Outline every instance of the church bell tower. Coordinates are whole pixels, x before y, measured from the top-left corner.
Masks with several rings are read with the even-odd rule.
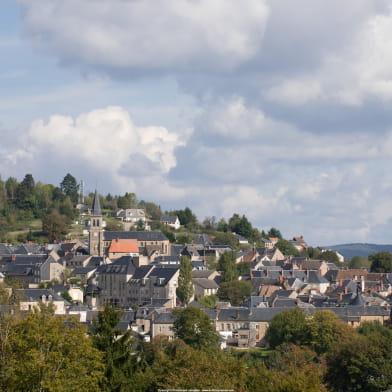
[[[90,219],[89,240],[89,251],[90,255],[95,256],[104,256],[103,228],[103,221],[101,209],[99,196],[96,190],[95,192],[92,207]]]

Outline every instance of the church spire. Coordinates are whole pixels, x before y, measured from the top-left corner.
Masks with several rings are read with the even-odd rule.
[[[92,205],[92,210],[91,215],[94,216],[102,216],[102,215],[101,209],[99,196],[96,189],[95,192]]]

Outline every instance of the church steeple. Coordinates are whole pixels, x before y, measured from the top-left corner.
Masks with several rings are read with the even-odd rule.
[[[90,221],[89,238],[89,251],[90,255],[95,256],[104,256],[103,228],[103,220],[101,208],[100,203],[99,195],[97,191],[95,192],[92,205]]]
[[[97,190],[95,190],[94,198],[93,199],[91,215],[94,216],[102,216],[102,213],[100,203],[100,199]]]

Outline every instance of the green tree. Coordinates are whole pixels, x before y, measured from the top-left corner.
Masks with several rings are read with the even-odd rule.
[[[128,386],[133,375],[138,370],[139,364],[138,349],[137,342],[133,339],[130,331],[125,332],[115,329],[120,320],[123,312],[106,305],[103,311],[98,314],[98,318],[94,320],[91,332],[93,345],[102,352],[104,356],[105,372],[106,377],[101,385],[102,390],[119,392],[126,390],[126,386]]]
[[[327,354],[327,366],[326,381],[333,392],[380,392],[392,387],[392,352],[390,339],[383,339],[377,334],[377,339],[373,339],[369,337],[360,335],[358,333],[349,340],[336,344],[332,350]]]
[[[206,232],[211,232],[215,231],[217,227],[216,218],[215,216],[208,216],[203,220],[202,225],[203,230],[208,231]]]
[[[305,255],[303,256],[306,256],[312,259],[318,259],[319,256],[321,252],[320,251],[318,248],[310,247],[308,247],[305,252]]]
[[[108,231],[123,231],[124,227],[122,223],[118,221],[111,221],[107,222],[105,230]]]
[[[221,255],[218,261],[218,270],[221,271],[222,275],[222,281],[225,282],[233,281],[238,279],[239,273],[236,264],[236,253],[232,251],[228,251],[230,252],[226,252]]]
[[[228,245],[234,248],[236,247],[238,243],[237,239],[233,233],[229,232],[216,232],[215,237],[213,241],[215,245]]]
[[[194,293],[194,288],[192,278],[192,264],[190,258],[183,255],[180,260],[180,264],[178,282],[178,286],[176,290],[176,293],[181,302],[186,305],[188,304]]]
[[[172,211],[168,214],[175,216],[177,215],[180,221],[181,225],[185,226],[189,229],[193,229],[197,227],[198,225],[198,221],[196,216],[189,207],[187,207],[183,210],[178,210]]]
[[[338,263],[339,261],[339,259],[336,253],[337,252],[335,252],[331,250],[327,250],[325,251],[320,253],[318,257],[321,261],[322,260],[333,263]]]
[[[42,219],[42,230],[44,234],[48,237],[49,242],[60,241],[67,232],[67,224],[65,223],[67,219],[65,216],[60,215],[56,213],[46,214]]]
[[[74,218],[75,220],[75,218],[77,214],[77,210],[75,209],[71,199],[69,196],[65,196],[65,197],[59,204],[59,213],[64,216],[68,218],[66,223],[71,223]]]
[[[234,389],[237,391],[244,391],[243,386],[245,383],[246,373],[246,369],[239,360],[229,354],[222,351],[200,350],[193,348],[179,340],[175,340],[166,344],[163,349],[159,350],[157,357],[150,368],[153,374],[150,388],[144,390],[155,391],[162,389],[201,390]]]
[[[238,214],[233,214],[233,215],[229,220],[228,225],[231,232],[234,232],[243,236],[247,238],[251,237],[253,230],[251,223],[248,220],[244,214],[241,218]]]
[[[371,263],[371,272],[382,273],[388,273],[392,272],[392,253],[391,253],[387,251],[383,251],[375,253],[369,255],[368,258]]]
[[[62,316],[54,316],[51,308],[42,306],[39,310],[30,313],[24,318],[15,319],[13,324],[12,333],[9,339],[10,354],[6,362],[1,364],[0,385],[1,390],[12,392],[26,391],[49,392],[95,391],[99,390],[99,383],[104,379],[103,368],[101,361],[101,353],[91,345],[91,341],[87,335],[87,328],[74,319],[66,319]]]
[[[307,323],[306,332],[307,330],[307,335],[303,341],[308,345],[318,354],[323,354],[329,351],[336,342],[342,342],[346,340],[350,340],[354,333],[353,329],[345,323],[338,319],[337,315],[334,312],[326,310],[321,310],[315,312],[312,318]]]
[[[194,235],[190,233],[180,233],[175,236],[177,244],[191,244],[194,240]]]
[[[284,343],[291,343],[299,345],[306,341],[306,330],[307,322],[306,317],[303,311],[296,307],[296,308],[278,313],[270,322],[265,338],[273,349],[274,348]]]
[[[21,209],[28,211],[32,211],[36,204],[36,199],[34,193],[35,186],[35,182],[31,174],[26,174],[22,182],[17,186],[16,191],[16,206]]]
[[[299,252],[291,242],[284,239],[280,239],[277,243],[276,246],[284,255],[299,256]]]
[[[118,208],[127,209],[133,208],[137,208],[138,206],[138,202],[135,193],[125,193],[125,195],[123,196],[118,196],[117,202]]]
[[[250,283],[246,281],[239,280],[230,281],[221,283],[218,292],[218,296],[220,300],[228,300],[232,305],[237,306],[243,304],[244,300],[251,295],[252,287]]]
[[[199,298],[198,299],[199,304],[206,308],[215,309],[216,305],[216,302],[218,298],[216,294],[211,294],[213,295],[210,295]]]
[[[69,173],[67,173],[60,184],[60,188],[63,193],[70,198],[73,203],[77,203],[79,198],[79,185],[74,177]]]
[[[156,204],[151,202],[147,202],[143,200],[139,202],[139,208],[141,208],[145,210],[146,214],[150,219],[154,220],[159,221],[163,214],[160,206]]]
[[[137,221],[136,228],[137,231],[144,231],[146,227],[146,226],[144,221],[140,219],[140,220]]]
[[[17,179],[13,177],[9,177],[6,181],[5,186],[6,188],[6,192],[8,200],[13,204],[15,203],[16,195],[16,191],[18,187],[18,183]]]
[[[221,218],[218,223],[216,228],[218,232],[227,232],[229,229],[228,224],[224,218]]]
[[[182,339],[187,344],[198,349],[216,349],[219,347],[220,339],[219,335],[215,330],[214,326],[208,315],[202,310],[196,307],[191,306],[184,308],[177,308],[173,310],[174,321],[173,326],[175,337]]]
[[[267,234],[268,237],[278,238],[281,239],[283,238],[281,233],[277,228],[273,227],[271,227]]]
[[[367,257],[358,255],[359,256],[355,256],[350,260],[349,264],[349,268],[352,269],[359,269],[365,267],[369,267],[370,265],[370,263]]]

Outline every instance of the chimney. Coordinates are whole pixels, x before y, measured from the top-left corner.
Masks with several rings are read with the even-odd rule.
[[[248,274],[250,274],[250,278],[253,279],[254,275],[253,276],[253,271],[254,270],[250,269],[250,273]]]
[[[17,255],[13,254],[11,256],[11,261],[15,261],[16,260],[16,256]]]
[[[361,291],[364,292],[365,290],[365,280],[363,274],[361,277]]]
[[[343,279],[339,279],[339,287],[342,287],[343,285]]]
[[[348,294],[348,289],[347,285],[344,289],[344,293],[347,294]]]
[[[337,300],[338,298],[338,302],[341,302],[343,299],[343,294],[344,293],[340,292],[338,294]]]

